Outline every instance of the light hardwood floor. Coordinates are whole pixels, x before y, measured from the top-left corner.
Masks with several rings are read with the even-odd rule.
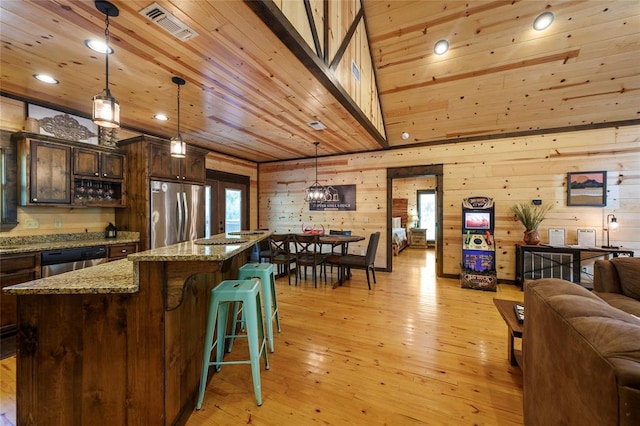
[[[202,410],[193,413],[187,425],[302,425],[319,424],[342,425],[522,425],[522,374],[518,368],[510,366],[507,360],[507,328],[492,302],[495,297],[522,301],[523,295],[515,285],[500,284],[496,293],[462,289],[457,279],[435,279],[434,250],[406,249],[394,261],[394,273],[377,272],[378,283],[372,291],[368,291],[364,271],[353,271],[353,278],[342,287],[333,290],[330,283],[314,288],[312,278],[296,286],[288,286],[286,277],[276,281],[282,332],[275,335],[275,352],[269,355],[270,369],[261,371],[263,406],[256,406],[249,367],[245,365],[224,366],[210,381]],[[15,357],[0,362],[1,396],[0,425],[15,423]],[[245,356],[246,341],[236,340],[231,356]]]

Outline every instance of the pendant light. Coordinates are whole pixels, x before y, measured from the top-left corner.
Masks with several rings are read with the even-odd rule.
[[[118,101],[110,94],[109,84],[108,61],[110,52],[109,43],[109,16],[115,17],[119,15],[119,11],[117,7],[108,1],[103,1],[97,0],[95,3],[96,8],[105,15],[105,45],[106,43],[105,56],[106,84],[105,89],[102,93],[93,97],[93,106],[92,121],[99,126],[107,128],[116,128],[120,127],[120,109]]]
[[[178,120],[177,129],[177,134],[171,139],[170,144],[170,152],[172,157],[180,158],[184,158],[186,155],[186,143],[184,142],[180,133],[180,87],[186,83],[185,80],[179,77],[173,77],[171,81],[177,85],[177,122]]]
[[[318,155],[318,148],[319,142],[313,142],[316,147],[315,164],[315,183],[308,188],[306,193],[305,202],[315,203],[319,203],[327,201],[327,192],[326,188],[318,183],[317,175],[318,167],[317,163]]]

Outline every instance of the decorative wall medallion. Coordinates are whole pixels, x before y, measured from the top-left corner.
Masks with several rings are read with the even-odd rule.
[[[94,144],[98,144],[98,127],[89,119],[71,115],[35,105],[28,104],[28,117],[37,119],[40,127],[40,133],[44,135],[54,136],[58,138],[75,141],[80,141]]]

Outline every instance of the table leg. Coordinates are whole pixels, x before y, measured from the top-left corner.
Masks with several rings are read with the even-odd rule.
[[[518,366],[515,354],[514,345],[514,337],[512,329],[508,326],[508,359],[510,363],[510,365],[514,366]]]

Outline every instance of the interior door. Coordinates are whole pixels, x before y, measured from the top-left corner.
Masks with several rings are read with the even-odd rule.
[[[208,201],[210,218],[210,224],[211,234],[215,234],[249,229],[250,224],[249,209],[249,192],[250,180],[248,176],[238,175],[210,170],[207,170],[207,177],[206,184],[210,191],[210,196]]]

